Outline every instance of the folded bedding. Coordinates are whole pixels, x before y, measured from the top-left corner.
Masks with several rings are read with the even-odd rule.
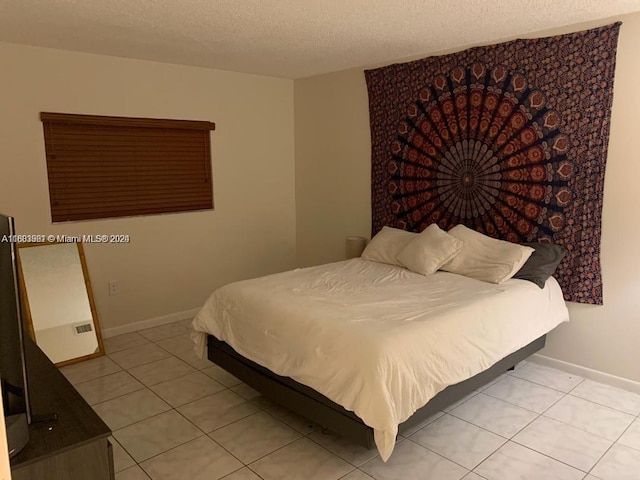
[[[427,276],[396,266],[357,258],[352,260],[296,270],[230,284],[215,291],[195,317],[193,337],[200,356],[205,355],[207,333],[226,342],[240,354],[282,376],[286,376],[314,389],[336,403],[353,412],[374,430],[374,438],[382,459],[386,461],[393,451],[398,426],[443,389],[475,375],[569,319],[560,287],[552,276],[542,289],[527,280],[512,279],[498,285],[443,271]]]

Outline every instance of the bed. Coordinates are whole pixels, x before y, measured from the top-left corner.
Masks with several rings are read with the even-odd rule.
[[[358,259],[291,271],[227,285],[214,292],[194,319],[194,339],[199,352],[268,397],[336,432],[368,447],[376,445],[383,460],[387,460],[393,451],[396,435],[487,382],[544,346],[545,334],[569,318],[558,283],[551,276],[542,289],[525,280],[510,280],[500,286],[441,271],[429,276],[418,275],[404,268]]]

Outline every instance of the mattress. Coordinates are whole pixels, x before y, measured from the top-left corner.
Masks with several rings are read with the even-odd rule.
[[[439,272],[426,277],[395,266],[358,259],[295,270],[230,284],[214,291],[195,318],[193,337],[200,355],[205,356],[207,333],[226,342],[240,354],[279,375],[289,377],[312,388],[356,415],[374,430],[374,438],[382,459],[386,461],[393,451],[398,426],[443,389],[475,375],[569,319],[561,290],[554,278],[550,278],[543,289],[528,281],[511,279],[500,286],[445,272]]]

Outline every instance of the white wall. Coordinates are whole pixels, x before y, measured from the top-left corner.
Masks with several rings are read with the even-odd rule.
[[[637,184],[640,173],[637,143],[640,121],[640,13],[617,18],[528,35],[532,37],[576,31],[619,20],[623,21],[619,40],[609,153],[604,195],[602,253],[605,303],[603,307],[570,304],[572,322],[560,327],[548,337],[548,346],[541,353],[555,358],[640,382],[640,363],[638,354],[640,334],[640,256],[637,252],[640,226],[636,213],[640,204],[640,189]],[[344,238],[349,235],[369,236],[371,219],[370,206],[370,139],[367,94],[363,68],[295,81],[297,261],[300,266],[344,259]]]
[[[15,216],[18,233],[79,235],[86,234],[129,234],[130,244],[85,244],[85,253],[102,327],[108,328],[189,310],[200,306],[213,289],[231,281],[288,269],[295,265],[295,232],[293,84],[290,80],[9,44],[0,42],[0,87],[3,93],[0,105],[0,211]],[[217,127],[211,136],[215,211],[208,211],[55,224],[51,223],[42,127],[39,117],[41,111],[87,114],[148,117],[215,121]],[[121,295],[108,297],[108,280],[121,281]]]

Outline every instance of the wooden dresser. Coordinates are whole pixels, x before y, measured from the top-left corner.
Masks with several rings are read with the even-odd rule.
[[[34,415],[57,414],[58,420],[30,425],[29,429],[30,439],[26,447],[11,460],[12,480],[114,480],[114,473],[112,448],[108,441],[111,431],[75,389],[46,356],[34,343],[26,338],[25,343],[27,363],[32,408]]]

